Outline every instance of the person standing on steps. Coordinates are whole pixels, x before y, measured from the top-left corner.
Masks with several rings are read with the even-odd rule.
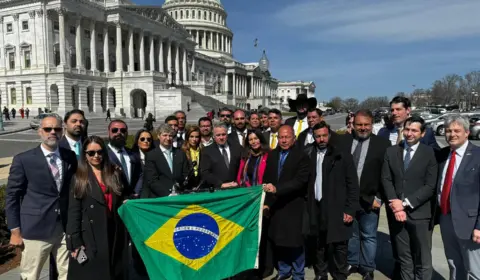
[[[107,120],[111,121],[111,114],[110,109],[107,109],[106,113],[106,117],[105,122],[107,122]]]

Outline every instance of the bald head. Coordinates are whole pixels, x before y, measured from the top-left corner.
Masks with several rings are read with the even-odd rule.
[[[287,150],[291,148],[294,145],[295,139],[293,127],[292,127],[288,125],[283,125],[279,128],[278,133],[278,144],[282,150]]]

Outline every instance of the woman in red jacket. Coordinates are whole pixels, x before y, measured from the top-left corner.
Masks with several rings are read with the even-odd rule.
[[[266,163],[268,157],[269,147],[267,142],[263,136],[260,130],[249,130],[246,137],[247,141],[244,154],[241,159],[240,165],[237,177],[237,182],[239,186],[244,186],[248,187],[257,185],[261,185],[263,182],[263,176],[265,171]]]

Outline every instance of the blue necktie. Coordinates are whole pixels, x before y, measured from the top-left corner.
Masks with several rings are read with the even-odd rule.
[[[404,158],[404,170],[408,170],[407,169],[411,160],[411,153],[412,149],[411,147],[407,147],[406,152],[406,154]]]
[[[278,179],[280,176],[280,174],[283,168],[284,163],[288,154],[288,151],[282,151],[280,154],[280,158],[278,166]]]
[[[169,167],[171,171],[172,173],[173,171],[172,165],[173,165],[171,156],[171,152],[169,150],[165,150],[164,153],[168,163]]]
[[[76,142],[74,146],[75,150],[75,154],[76,154],[78,160],[80,157],[80,142]]]

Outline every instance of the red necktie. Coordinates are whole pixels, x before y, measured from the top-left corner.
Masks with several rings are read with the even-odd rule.
[[[450,196],[451,188],[453,181],[453,176],[455,165],[456,155],[455,151],[452,151],[451,154],[450,160],[446,173],[442,190],[441,197],[441,206],[442,214],[445,215],[449,213],[450,211]]]

